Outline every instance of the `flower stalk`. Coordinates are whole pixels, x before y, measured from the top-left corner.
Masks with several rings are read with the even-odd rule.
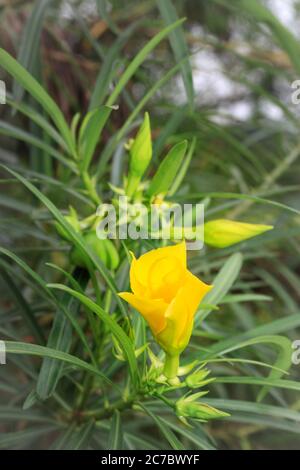
[[[165,359],[163,372],[165,376],[169,379],[173,379],[173,378],[177,377],[178,370],[179,366],[179,354],[177,355],[172,355],[166,354]]]

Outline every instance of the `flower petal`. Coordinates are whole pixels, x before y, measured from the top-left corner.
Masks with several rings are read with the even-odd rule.
[[[140,292],[140,290],[136,280],[138,280],[139,284],[147,288],[149,276],[149,272],[154,263],[161,259],[166,258],[174,258],[178,260],[183,269],[187,268],[186,267],[186,246],[185,241],[181,242],[181,243],[174,245],[160,248],[152,250],[144,254],[137,260],[133,260],[131,266],[133,283],[131,287],[133,291]]]
[[[209,285],[205,283],[198,278],[189,271],[188,271],[185,284],[180,291],[178,295],[186,299],[190,316],[193,317],[197,310],[200,303],[204,297],[213,287],[213,285]]]
[[[149,300],[138,296],[128,292],[124,292],[117,294],[122,298],[138,311],[142,315],[149,325],[154,335],[156,335],[165,328],[166,324],[165,316],[164,316],[168,306],[162,299]]]
[[[182,285],[184,284],[187,271],[182,265],[181,261],[177,257],[167,257],[161,258],[155,261],[149,270],[148,283],[151,295],[151,298],[163,298],[167,303],[171,302]]]
[[[213,286],[205,284],[190,272],[188,270],[186,277],[186,282],[179,290],[176,296],[169,306],[169,307],[165,315],[167,321],[167,325],[161,336],[164,342],[168,342],[174,348],[180,350],[185,348],[189,341],[193,326],[193,318],[201,301],[206,294],[211,290]]]
[[[134,256],[131,263],[130,272],[130,284],[132,292],[138,296],[145,297],[149,297],[149,290],[148,286],[143,285],[139,280],[138,276],[137,275],[138,270],[137,267],[137,261],[135,257]]]

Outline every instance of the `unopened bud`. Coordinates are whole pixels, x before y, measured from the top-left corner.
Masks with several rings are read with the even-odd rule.
[[[151,132],[149,114],[145,113],[144,120],[138,132],[136,137],[129,147],[130,157],[129,170],[128,181],[126,191],[128,197],[133,196],[151,160],[152,156],[152,147]]]
[[[273,226],[257,224],[252,224],[240,222],[232,221],[224,219],[219,219],[204,223],[204,240],[207,245],[219,248],[225,248],[237,243],[261,234],[274,228]]]

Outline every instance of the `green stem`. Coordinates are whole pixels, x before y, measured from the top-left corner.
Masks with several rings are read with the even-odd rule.
[[[164,367],[163,373],[168,379],[172,379],[176,377],[177,375],[179,364],[179,354],[174,356],[172,356],[166,353]]]
[[[97,192],[94,184],[88,173],[84,171],[81,175],[82,179],[90,197],[93,202],[97,205],[101,204],[101,200]]]
[[[87,411],[83,413],[83,416],[87,418],[91,418],[91,417],[97,420],[104,419],[108,418],[112,416],[115,410],[121,411],[132,408],[133,405],[135,401],[140,399],[143,397],[139,395],[135,395],[127,398],[127,400],[121,399],[115,402],[108,407],[104,407],[99,410],[93,410]]]
[[[137,189],[140,181],[140,177],[132,174],[128,176],[128,181],[126,189],[126,194],[128,198],[132,198],[132,197]]]

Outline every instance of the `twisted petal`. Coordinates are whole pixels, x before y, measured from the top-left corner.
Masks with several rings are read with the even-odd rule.
[[[186,270],[186,250],[185,241],[176,245],[155,249],[143,255],[137,260],[133,258],[130,271],[130,283],[132,291],[137,295],[149,298],[164,298],[167,303],[172,300],[180,286],[184,281]]]
[[[168,305],[161,299],[156,299],[152,300],[143,298],[131,293],[123,292],[118,294],[121,298],[128,302],[133,307],[140,312],[149,325],[152,331],[155,336],[162,330],[166,327],[166,321],[164,315],[168,307]]]
[[[181,350],[185,348],[189,341],[193,325],[193,318],[201,301],[206,294],[210,291],[213,286],[207,285],[191,273],[187,272],[185,284],[180,288],[174,299],[169,306],[165,316],[167,323],[166,327],[162,333],[161,339],[164,343],[168,343],[176,350]]]

